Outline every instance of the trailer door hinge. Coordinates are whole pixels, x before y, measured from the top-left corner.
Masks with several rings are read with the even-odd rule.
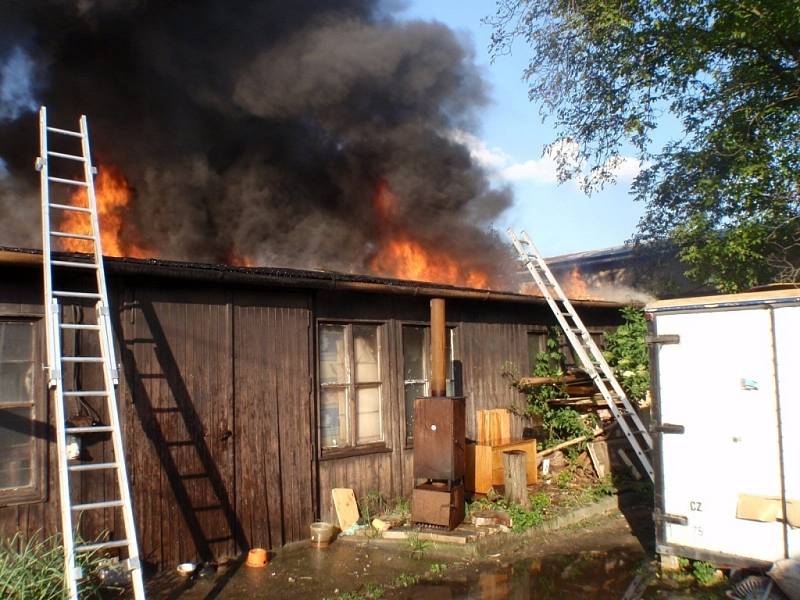
[[[676,344],[680,343],[680,336],[677,334],[671,334],[655,335],[648,334],[646,337],[646,344]]]
[[[663,523],[675,524],[684,526],[688,525],[688,518],[683,515],[679,515],[664,513],[659,509],[655,509],[653,512],[653,518],[656,524]]]
[[[655,426],[651,429],[653,433],[673,434],[685,434],[685,427],[682,425],[667,423],[663,423]]]

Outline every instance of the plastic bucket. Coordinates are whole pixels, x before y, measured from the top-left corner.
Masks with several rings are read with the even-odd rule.
[[[312,545],[318,548],[326,547],[329,545],[334,533],[334,527],[330,523],[324,522],[315,522],[310,525],[311,541]]]

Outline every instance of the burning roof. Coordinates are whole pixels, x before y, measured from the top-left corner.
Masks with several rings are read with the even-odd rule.
[[[471,52],[441,23],[395,20],[378,0],[308,0],[302,3],[201,0],[191,3],[106,0],[33,0],[6,4],[0,28],[0,194],[0,244],[38,246],[38,181],[30,165],[37,153],[35,105],[46,103],[53,126],[68,126],[80,114],[88,115],[98,176],[97,186],[105,253],[123,256],[245,265],[281,264],[300,269],[319,268],[496,289],[516,288],[514,268],[507,246],[490,226],[511,203],[509,190],[496,187],[455,133],[470,129],[488,96]],[[78,218],[60,225],[81,231]]]
[[[545,304],[544,298],[511,291],[497,291],[418,281],[342,273],[324,270],[309,270],[274,267],[253,267],[165,260],[105,257],[106,272],[111,274],[151,276],[185,280],[318,289],[334,289],[380,293],[393,293],[418,296]],[[0,246],[0,265],[38,266],[42,263],[41,250],[24,248]],[[612,308],[624,306],[617,302],[577,299],[572,302],[577,307],[605,307]]]

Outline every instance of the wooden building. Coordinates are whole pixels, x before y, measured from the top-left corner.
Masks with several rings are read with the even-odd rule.
[[[410,400],[427,391],[429,298],[446,298],[450,359],[449,390],[467,396],[467,437],[474,435],[475,409],[507,406],[520,401],[500,373],[507,360],[525,371],[532,355],[542,347],[547,327],[556,324],[543,300],[528,296],[318,271],[227,267],[215,265],[109,258],[106,267],[121,372],[118,399],[142,556],[156,566],[236,554],[250,546],[275,547],[308,537],[308,525],[317,518],[332,519],[331,487],[353,487],[358,495],[374,490],[389,498],[408,494],[413,485]],[[0,489],[0,537],[9,537],[17,531],[54,533],[59,529],[53,413],[45,382],[41,254],[32,250],[0,249]],[[110,472],[88,470],[75,479],[75,502],[89,502],[114,493]],[[604,330],[618,321],[617,304],[584,302],[575,304],[590,329]],[[81,515],[81,531],[86,539],[121,527],[116,510]],[[80,461],[109,459],[110,445],[103,434],[86,436]],[[72,421],[103,423],[106,416],[97,403],[83,401],[67,408]],[[84,301],[62,306],[64,322],[94,322],[94,307]],[[62,345],[86,356],[94,352],[79,331],[66,330]],[[101,375],[85,366],[64,372],[65,378],[80,378],[84,389]],[[523,423],[518,421],[514,432],[521,435]]]

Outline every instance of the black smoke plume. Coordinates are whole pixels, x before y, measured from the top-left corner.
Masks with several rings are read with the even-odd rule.
[[[0,9],[0,244],[40,246],[38,179],[32,168],[38,142],[36,107],[47,105],[51,124],[73,128],[79,114],[89,117],[95,161],[121,169],[135,193],[129,225],[139,230],[142,243],[164,258],[226,262],[233,255],[247,255],[260,265],[315,267],[365,273],[385,231],[372,202],[380,181],[385,180],[396,197],[394,224],[430,249],[447,249],[471,266],[491,272],[494,286],[507,284],[496,276],[510,263],[504,244],[489,226],[511,204],[508,190],[493,188],[485,171],[453,137],[454,131],[471,129],[488,96],[471,55],[447,27],[439,23],[396,21],[375,0],[225,1],[197,0],[3,0]]]

